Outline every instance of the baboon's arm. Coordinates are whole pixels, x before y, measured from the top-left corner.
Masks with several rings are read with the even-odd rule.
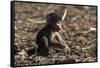
[[[48,41],[50,45],[51,46],[63,49],[65,46],[64,45],[54,41],[55,37],[55,34],[51,34],[48,39]]]
[[[57,31],[55,34],[55,39],[61,44],[65,46],[67,45],[61,36]]]
[[[67,45],[63,39],[60,35],[59,33],[56,33],[55,39],[56,38],[59,43],[60,41],[60,43],[64,48],[65,53],[70,53],[70,49]]]

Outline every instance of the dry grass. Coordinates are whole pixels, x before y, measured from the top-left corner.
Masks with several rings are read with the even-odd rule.
[[[32,3],[28,3],[16,2],[15,5],[15,39],[14,46],[16,46],[16,50],[19,51],[15,56],[15,62],[14,62],[16,66],[33,65],[50,64],[68,63],[85,62],[95,62],[97,60],[96,49],[96,30],[95,32],[96,26],[96,7],[81,6],[63,5],[46,4]],[[38,56],[35,54],[32,55],[32,57],[28,57],[26,53],[27,52],[23,49],[28,50],[32,48],[36,48],[37,46],[35,42],[36,35],[39,30],[45,25],[45,17],[48,13],[53,12],[55,12],[61,16],[63,15],[65,9],[69,10],[68,11],[67,15],[64,21],[62,22],[63,26],[63,31],[62,36],[66,42],[66,43],[71,49],[71,54],[66,57],[63,54],[63,52],[58,50],[58,52],[57,53],[57,49],[50,48],[53,53],[51,57],[46,57]]]

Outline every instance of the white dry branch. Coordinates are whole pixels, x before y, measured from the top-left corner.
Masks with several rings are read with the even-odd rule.
[[[32,22],[38,24],[43,24],[47,21],[43,20],[37,20],[31,19],[27,19],[27,21]]]
[[[89,31],[96,31],[96,28],[90,27]]]
[[[27,21],[39,24],[43,24],[47,21],[43,20],[39,20],[29,19],[28,17]],[[67,14],[67,10],[66,8],[62,17],[62,20],[63,22]]]
[[[62,20],[63,22],[67,14],[67,10],[66,8],[62,17]]]

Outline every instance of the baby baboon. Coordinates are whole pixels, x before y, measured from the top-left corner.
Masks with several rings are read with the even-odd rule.
[[[62,38],[59,33],[59,31],[61,28],[61,23],[58,21],[62,19],[55,13],[51,13],[47,15],[46,18],[46,26],[39,31],[36,38],[36,43],[38,46],[38,51],[37,49],[38,54],[44,56],[48,56],[49,54],[49,47],[56,47],[64,50],[65,54],[68,54],[66,53],[70,51],[70,50],[68,46],[67,46]],[[58,42],[55,42],[56,41]]]

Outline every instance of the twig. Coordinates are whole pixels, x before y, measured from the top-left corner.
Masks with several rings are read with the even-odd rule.
[[[63,22],[67,14],[67,10],[66,8],[62,17],[62,20]]]

